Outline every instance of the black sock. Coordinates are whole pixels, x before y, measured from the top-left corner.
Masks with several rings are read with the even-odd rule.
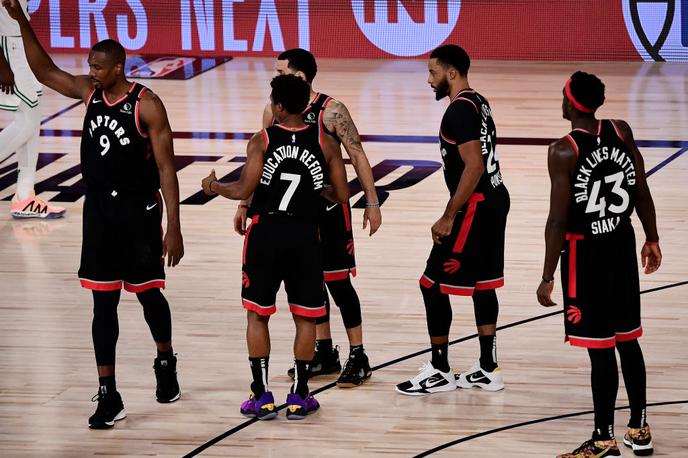
[[[329,339],[324,339],[316,340],[316,351],[321,352],[327,354],[331,353],[332,349],[332,340],[331,338]]]
[[[302,398],[306,398],[309,394],[308,382],[310,367],[312,361],[299,360],[295,360],[295,373],[294,384],[292,385],[291,392],[294,393],[299,394]]]
[[[116,388],[115,375],[111,376],[99,377],[99,393],[104,394],[111,394],[116,392]]]
[[[255,398],[258,398],[267,391],[268,383],[268,369],[269,357],[249,357],[250,364],[253,380],[251,384],[251,390]]]
[[[498,366],[496,352],[496,338],[495,334],[490,336],[479,336],[480,350],[480,367],[488,372],[494,371]]]
[[[365,353],[363,345],[361,344],[362,345],[350,346],[350,356],[355,355],[361,355]]]
[[[174,358],[174,354],[172,349],[168,350],[170,351],[163,352],[157,351],[157,358],[161,361],[167,360],[171,360]]]
[[[450,369],[448,362],[448,342],[443,344],[431,344],[432,352],[432,364],[434,368],[443,372],[448,372]]]

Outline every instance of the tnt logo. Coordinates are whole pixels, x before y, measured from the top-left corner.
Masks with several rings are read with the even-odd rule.
[[[659,61],[682,62],[688,61],[688,0],[623,0],[623,11],[625,23],[630,37],[636,49],[645,61]]]
[[[458,21],[461,0],[352,0],[352,8],[354,17],[359,28],[370,41],[378,48],[396,56],[417,56],[430,51],[445,41],[453,31]]]

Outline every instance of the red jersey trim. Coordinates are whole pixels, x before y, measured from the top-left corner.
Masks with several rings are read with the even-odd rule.
[[[310,308],[306,307],[296,304],[289,303],[289,307],[291,312],[295,315],[307,317],[314,318],[325,316],[327,311],[325,305],[315,308]]]
[[[577,241],[585,239],[583,235],[567,233],[566,238],[569,242],[569,252],[568,281],[568,287],[567,296],[570,298],[576,298],[577,294]]]
[[[455,295],[466,296],[472,296],[475,289],[474,287],[458,286],[449,285],[445,284],[440,284],[440,292],[443,294]]]
[[[138,284],[134,284],[126,282],[124,282],[124,289],[129,292],[136,293],[142,292],[151,289],[156,288],[165,289],[165,280],[161,279],[157,279],[146,282]]]
[[[565,339],[573,346],[596,349],[602,349],[611,348],[615,347],[616,343],[616,337],[602,338],[587,338],[567,335]]]
[[[477,106],[472,100],[462,97],[457,97],[452,103],[459,100],[465,101],[471,103],[475,109],[478,114],[479,112],[479,110]]]
[[[97,291],[113,291],[118,290],[122,288],[122,280],[106,281],[101,281],[91,280],[83,278],[79,278],[81,286],[86,289]]]
[[[456,141],[451,140],[446,137],[442,132],[441,129],[439,133],[441,138],[448,143],[453,144],[451,145],[456,145]]]
[[[94,86],[89,93],[86,101],[85,106],[88,107],[94,94],[96,90],[96,89]]]
[[[640,326],[634,330],[624,333],[616,333],[616,337],[615,337],[617,342],[625,342],[637,339],[643,335],[643,331],[642,326]]]
[[[103,96],[104,103],[109,107],[112,107],[122,102],[130,94],[134,87],[135,87],[136,83],[132,83],[132,84],[129,89],[125,94],[115,101],[114,102],[110,102],[107,97],[106,93],[104,91],[102,92]]]
[[[303,127],[297,128],[286,127],[280,124],[275,124],[275,127],[277,127],[286,131],[291,132],[298,132],[303,131],[309,128],[308,124]]]
[[[259,315],[264,316],[269,316],[275,313],[277,309],[276,308],[275,304],[268,306],[263,306],[255,302],[249,300],[242,297],[242,304],[245,310],[253,311]]]
[[[571,136],[572,135],[566,135],[565,138],[567,138],[571,144],[573,148],[576,155],[577,156],[579,156],[579,149],[576,142],[575,141]]]
[[[423,274],[419,280],[420,285],[425,288],[428,289],[432,287],[435,283],[435,282],[424,274]]]
[[[475,290],[493,290],[504,286],[504,277],[492,280],[477,281],[475,286]]]
[[[304,114],[311,109],[311,108],[319,99],[321,95],[321,93],[316,93],[316,95],[313,99],[302,112],[302,114]]]
[[[324,271],[323,273],[325,282],[335,281],[339,281],[347,279],[350,275],[355,277],[357,272],[356,273],[356,268],[349,268],[340,270],[332,271]]]
[[[139,106],[143,95],[146,91],[148,89],[144,87],[139,94],[139,95],[136,102],[135,111],[135,121],[137,129],[140,135],[144,138],[148,138],[148,134],[144,132],[143,131],[141,127],[139,111]]]
[[[266,129],[262,129],[262,131],[265,147],[266,151],[267,151],[269,143],[269,137],[267,132]]]
[[[615,120],[608,120],[610,121],[618,137],[624,142],[626,141],[614,121]]]

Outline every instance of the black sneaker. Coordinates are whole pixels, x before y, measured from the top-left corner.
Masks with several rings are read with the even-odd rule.
[[[321,350],[316,347],[309,375],[309,379],[318,376],[339,373],[342,369],[339,357],[339,346],[334,346],[329,353]],[[293,367],[288,370],[288,376],[293,380],[295,376],[295,370]]]
[[[98,393],[92,399],[93,402],[99,402],[96,411],[89,419],[89,428],[94,429],[108,429],[114,426],[115,421],[124,419],[126,415],[120,394],[116,391],[109,393],[106,392],[105,387],[101,387]]]
[[[156,391],[156,398],[159,403],[169,403],[174,402],[179,399],[181,394],[179,384],[177,378],[176,366],[177,360],[176,355],[171,358],[163,360],[157,357],[154,362],[154,369],[157,382]]]
[[[349,355],[344,368],[336,383],[337,386],[341,388],[350,388],[359,386],[371,377],[372,371],[366,354],[362,353],[358,354],[354,353]]]

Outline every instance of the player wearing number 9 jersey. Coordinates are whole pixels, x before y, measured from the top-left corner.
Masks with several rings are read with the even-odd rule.
[[[86,189],[83,216],[83,240],[79,275],[82,286],[92,291],[94,305],[93,312],[92,335],[99,378],[98,406],[88,425],[95,429],[109,428],[126,416],[121,397],[115,387],[115,352],[119,329],[117,311],[121,289],[136,293],[159,354],[154,363],[157,382],[156,397],[160,403],[177,401],[181,394],[176,375],[176,358],[172,350],[170,307],[160,290],[164,285],[163,255],[168,254],[168,265],[176,265],[184,254],[179,218],[179,192],[174,161],[172,134],[164,106],[156,95],[140,86],[127,81],[125,73],[126,53],[121,44],[109,39],[98,42],[91,49],[88,56],[89,74],[75,76],[58,68],[40,44],[28,20],[15,1],[2,1],[10,16],[18,22],[28,63],[40,82],[65,96],[81,100],[88,106],[82,136],[81,163]],[[162,202],[157,188],[162,188],[167,214],[167,232],[162,238]]]
[[[315,319],[326,314],[322,291],[324,281],[318,223],[321,207],[321,195],[340,203],[348,201],[349,193],[342,157],[337,142],[321,130],[320,125],[304,125],[301,114],[308,102],[311,86],[296,75],[279,75],[272,80],[271,110],[278,123],[254,135],[248,144],[246,164],[238,181],[231,183],[218,183],[213,172],[201,182],[204,190],[209,195],[219,194],[230,199],[245,199],[253,194],[251,223],[246,234],[242,256],[242,303],[247,312],[247,343],[253,379],[250,398],[241,405],[240,413],[265,420],[277,416],[272,393],[268,390],[268,364],[270,349],[268,322],[271,315],[276,312],[276,295],[283,281],[288,302],[296,327],[294,342],[295,376],[291,391],[287,397],[287,419],[300,419],[318,409],[319,405],[309,392],[307,384],[315,347],[316,329]]]
[[[542,305],[553,306],[551,296],[556,266],[561,252],[561,269],[566,340],[572,345],[587,348],[591,361],[595,427],[592,438],[573,452],[560,456],[568,458],[588,456],[620,456],[613,432],[615,399],[618,388],[618,378],[615,348],[619,351],[631,412],[628,431],[624,438],[624,444],[632,448],[636,454],[644,455],[652,453],[652,440],[646,420],[646,381],[644,360],[637,339],[642,335],[639,282],[634,233],[630,217],[635,209],[642,223],[646,238],[641,254],[646,273],[654,272],[661,262],[654,205],[646,180],[643,159],[635,144],[630,127],[623,120],[597,120],[594,113],[604,100],[604,85],[596,76],[576,71],[564,87],[563,114],[571,123],[573,131],[550,146],[548,160],[551,185],[550,212],[546,229],[546,253],[542,281],[538,290],[538,300]]]

